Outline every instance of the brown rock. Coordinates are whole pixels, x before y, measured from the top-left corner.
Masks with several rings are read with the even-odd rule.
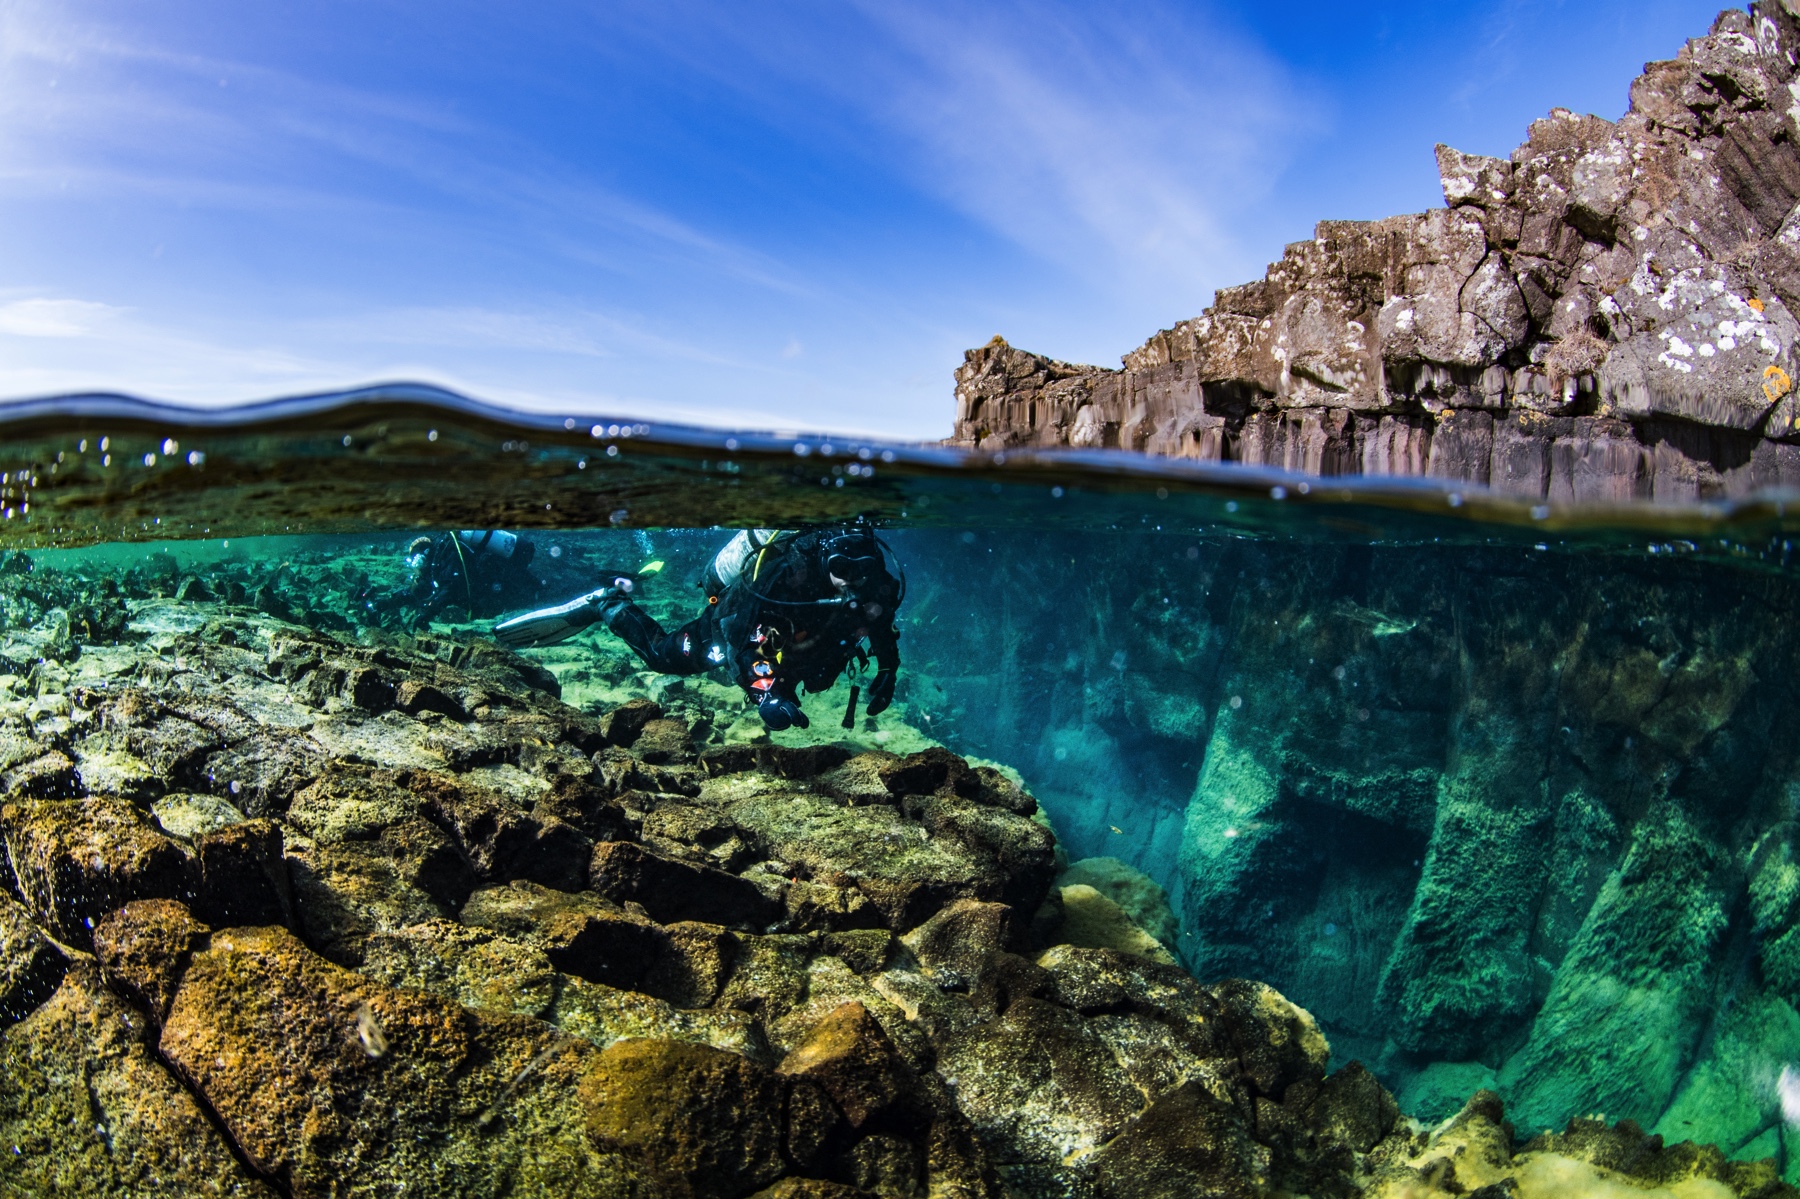
[[[24,909],[6,892],[0,890],[0,1030],[23,1019],[54,993],[68,966],[66,956],[37,929]]]
[[[780,914],[780,908],[748,881],[716,869],[661,856],[630,842],[603,842],[595,847],[589,872],[590,887],[599,894],[620,903],[636,902],[657,921],[689,920],[755,930],[761,930]]]
[[[451,836],[482,880],[496,882],[520,879],[567,891],[580,890],[586,883],[592,842],[578,830],[552,817],[541,819],[494,793],[460,784],[453,775],[417,773],[408,782],[425,801],[434,821]]]
[[[600,731],[610,745],[630,748],[648,723],[663,718],[663,709],[653,701],[636,698],[600,716]]]
[[[1019,931],[1013,909],[1007,905],[964,899],[948,905],[902,939],[923,965],[932,970],[952,972],[962,979],[974,980],[990,954],[1019,947]]]
[[[198,880],[192,903],[198,917],[216,926],[273,924],[290,925],[294,922],[291,886],[280,825],[260,817],[199,835],[192,839],[198,866]]]
[[[860,1130],[872,1123],[905,1126],[916,1124],[924,1109],[919,1079],[909,1065],[902,1059],[884,1030],[861,1002],[847,1002],[823,1018],[783,1060],[777,1070],[782,1076],[809,1081],[828,1094],[853,1129]]]
[[[494,929],[542,946],[550,962],[558,971],[611,987],[649,994],[678,1006],[696,1006],[713,1001],[727,968],[729,950],[724,931],[715,926],[679,925],[667,928],[588,893],[567,894],[522,881],[474,892],[460,916],[466,925]]]
[[[0,806],[0,829],[25,906],[35,920],[62,940],[83,949],[91,947],[93,922],[132,899],[171,898],[185,894],[191,883],[190,862],[183,849],[154,826],[144,813],[126,802],[110,799],[30,800]]]
[[[422,712],[436,712],[459,721],[468,719],[468,715],[459,702],[432,683],[409,677],[400,681],[394,693],[394,707],[414,716]]]
[[[1257,1199],[1266,1194],[1271,1153],[1254,1141],[1239,1110],[1209,1093],[1200,1082],[1188,1081],[1163,1096],[1095,1155],[1092,1166],[1095,1188],[1101,1199],[1156,1199],[1176,1195],[1206,1195],[1229,1199]]]
[[[0,793],[10,796],[63,797],[79,794],[80,784],[74,763],[60,750],[50,750],[13,765],[0,775]]]
[[[429,894],[408,880],[403,868],[405,863],[383,852],[382,846],[352,842],[289,850],[287,859],[300,928],[309,942],[334,962],[352,966],[362,961],[364,940],[373,933],[399,929],[449,914]]]
[[[249,816],[276,816],[286,811],[295,794],[310,784],[326,766],[324,753],[306,738],[266,729],[262,734],[216,752],[206,759],[204,774],[211,791],[225,796]]]
[[[72,968],[53,997],[0,1039],[0,1193],[21,1196],[207,1196],[272,1199],[278,1192],[245,1170],[194,1097],[156,1060],[146,1019],[110,992],[91,963]]]
[[[98,922],[94,932],[94,952],[108,981],[148,1010],[159,1025],[166,1017],[181,974],[186,967],[192,950],[206,941],[211,929],[194,918],[185,906],[169,899],[135,900]]]
[[[560,1037],[536,1020],[470,1011],[445,998],[414,990],[396,990],[324,961],[282,928],[217,931],[184,972],[160,1040],[160,1051],[205,1099],[251,1161],[296,1194],[367,1193],[487,1194],[547,1192],[601,1195],[631,1185],[626,1164],[590,1149],[582,1137],[576,1087],[594,1053],[584,1041]],[[466,1130],[444,1137],[420,1137],[423,1129]]]
[[[644,972],[641,990],[665,999],[678,1008],[701,1008],[713,1004],[730,972],[738,938],[721,926],[688,921],[670,923],[664,927],[667,948]]]
[[[1329,1058],[1329,1046],[1310,1015],[1265,984],[1243,980],[1227,980],[1211,988],[1222,1009],[1217,1019],[1231,1041],[1248,1080],[1261,1093],[1279,1102],[1289,1085],[1298,1082],[1316,1083],[1323,1078]]]
[[[1157,333],[1110,370],[1019,351],[998,338],[968,353],[956,374],[955,443],[988,451],[1051,446],[1106,447],[1323,474],[1422,475],[1494,488],[1530,501],[1686,500],[1743,493],[1772,482],[1752,465],[1760,452],[1787,446],[1800,406],[1794,387],[1800,349],[1800,257],[1782,237],[1800,189],[1800,170],[1778,99],[1795,82],[1800,23],[1780,4],[1729,11],[1671,61],[1647,64],[1618,123],[1555,109],[1505,161],[1436,148],[1446,208],[1374,221],[1323,221],[1255,283],[1222,289],[1204,313]],[[1518,415],[1607,422],[1604,431],[1521,425]]]
[[[676,1195],[691,1195],[699,1199],[731,1199],[771,1182],[783,1173],[782,1087],[772,1074],[743,1057],[700,1045],[665,1041],[623,1041],[601,1052],[581,1084],[580,1093],[589,1133],[601,1148],[627,1155]]]
[[[685,761],[692,756],[693,742],[691,731],[684,720],[664,718],[647,721],[631,745],[634,753],[646,762],[657,764]]]
[[[820,1179],[789,1177],[755,1194],[751,1199],[862,1199],[867,1193],[849,1185]]]

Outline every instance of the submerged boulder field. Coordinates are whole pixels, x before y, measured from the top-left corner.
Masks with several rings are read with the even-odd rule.
[[[135,598],[41,569],[10,580],[0,773],[0,1196],[312,1195],[830,1197],[1561,1194],[1792,1195],[1769,1162],[1727,1162],[1719,1152],[1589,1120],[1520,1146],[1488,1091],[1436,1129],[1422,1128],[1360,1064],[1328,1071],[1330,1049],[1311,1016],[1259,981],[1192,979],[1158,941],[1160,892],[1114,863],[1065,864],[1035,802],[1008,773],[929,746],[902,755],[846,738],[788,745],[741,737],[701,689],[665,706],[643,699],[582,709],[562,701],[554,672],[474,637],[325,632],[191,586],[184,598]]]

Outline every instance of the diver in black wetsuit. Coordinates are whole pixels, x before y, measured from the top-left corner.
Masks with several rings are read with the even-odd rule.
[[[630,599],[636,580],[620,575],[598,591],[561,606],[508,620],[495,628],[496,639],[512,647],[551,644],[602,620],[654,671],[689,676],[717,668],[727,670],[757,708],[768,729],[810,725],[800,705],[799,687],[813,693],[828,689],[853,662],[860,668],[872,659],[877,669],[868,691],[867,714],[877,715],[891,704],[899,661],[894,615],[905,585],[888,566],[889,553],[867,523],[798,532],[751,530],[738,533],[715,557],[703,582],[708,606],[697,618],[669,633]],[[853,725],[857,691],[853,689],[845,727]]]
[[[473,618],[483,618],[539,600],[542,585],[529,569],[536,548],[530,540],[501,530],[463,530],[414,539],[407,551],[408,585],[384,596],[364,599],[369,610],[379,613],[405,611],[404,622],[411,628],[423,628],[444,606],[464,606]]]

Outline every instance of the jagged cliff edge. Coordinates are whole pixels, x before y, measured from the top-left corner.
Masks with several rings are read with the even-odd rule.
[[[1556,109],[1506,161],[1436,147],[1446,207],[1377,221],[1321,221],[1312,240],[1290,244],[1262,281],[1219,290],[1212,306],[1125,355],[1118,370],[1062,362],[1014,348],[999,337],[967,354],[956,374],[955,444],[998,450],[1016,447],[1115,447],[1171,456],[1272,465],[1316,474],[1423,475],[1475,483],[1550,502],[1694,499],[1800,485],[1800,404],[1795,395],[1800,321],[1800,0],[1775,0],[1725,12],[1672,61],[1650,63],[1631,88],[1629,112],[1617,123]]]

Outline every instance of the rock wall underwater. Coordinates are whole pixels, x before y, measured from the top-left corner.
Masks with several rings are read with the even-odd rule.
[[[1475,1086],[1495,1087],[1522,1130],[1597,1112],[1756,1155],[1785,1136],[1777,1079],[1800,1050],[1800,863],[1796,862],[1800,661],[1792,625],[1800,584],[1775,572],[1725,569],[1668,556],[1566,555],[1522,549],[1289,545],[1128,533],[1033,536],[913,532],[896,535],[916,579],[905,643],[913,675],[903,695],[910,718],[960,750],[1007,758],[1044,802],[1071,856],[1114,855],[1169,889],[1181,918],[1180,953],[1198,978],[1244,975],[1265,979],[1316,1015],[1340,1056],[1364,1059],[1421,1119],[1447,1116]]]
[[[1376,221],[1321,221],[1313,239],[1291,244],[1262,281],[1221,289],[1206,312],[1154,335],[1113,369],[1069,363],[1010,347],[1001,337],[968,353],[957,373],[955,443],[997,451],[1019,446],[1113,446],[1158,454],[1272,465],[1315,474],[1432,475],[1553,502],[1652,498],[1667,502],[1800,483],[1796,345],[1800,331],[1800,113],[1793,105],[1800,23],[1789,0],[1765,0],[1726,13],[1671,61],[1651,63],[1631,87],[1629,111],[1616,123],[1559,109],[1531,126],[1528,139],[1506,160],[1436,148],[1446,208]]]
[[[839,727],[847,686],[807,699],[814,726],[770,740],[728,685],[646,673],[603,631],[520,657],[453,622],[416,636],[361,623],[353,596],[397,574],[397,546],[297,539],[205,555],[125,547],[0,562],[0,1195],[374,1194],[865,1199],[1520,1195],[1793,1196],[1776,1080],[1800,1054],[1792,806],[1792,582],[1779,575],[1502,549],[1361,549],[1147,535],[1000,535],[917,529],[890,533],[908,568],[902,695],[894,713]],[[672,618],[718,532],[539,534],[557,585],[655,554],[671,564],[648,604]]]

